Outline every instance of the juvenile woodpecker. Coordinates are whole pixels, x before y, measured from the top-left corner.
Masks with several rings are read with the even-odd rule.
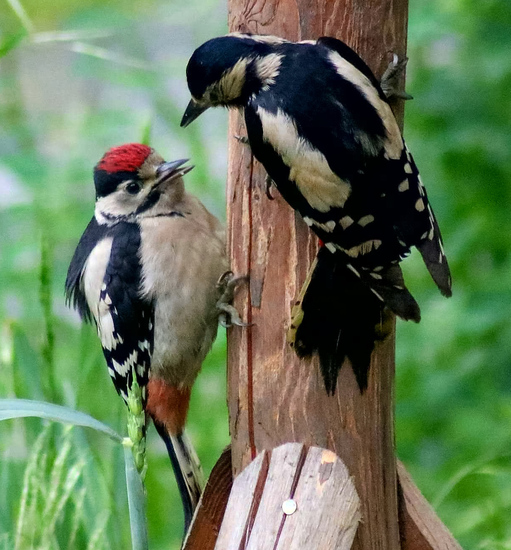
[[[211,106],[235,107],[244,111],[249,144],[255,157],[262,163],[281,194],[318,236],[322,245],[311,273],[297,303],[288,336],[300,357],[318,353],[327,392],[334,392],[340,367],[345,357],[350,359],[361,389],[366,388],[369,363],[384,305],[403,319],[420,322],[420,308],[405,286],[399,262],[408,255],[412,246],[418,247],[432,277],[444,296],[451,296],[451,278],[438,226],[414,161],[404,142],[395,118],[379,83],[364,61],[342,41],[328,37],[295,43],[277,37],[235,33],[207,41],[194,52],[187,66],[187,81],[192,97],[180,125],[186,126]]]
[[[185,165],[187,160],[166,161],[154,150],[142,144],[127,144],[109,150],[94,168],[96,199],[94,216],[82,236],[70,264],[66,282],[67,299],[86,321],[95,321],[110,375],[117,391],[126,402],[134,372],[141,390],[144,407],[166,445],[177,480],[185,512],[185,525],[187,530],[202,489],[202,471],[196,454],[184,431],[191,389],[203,362],[216,336],[218,320],[233,312],[225,302],[231,298],[233,280],[225,254],[224,231],[220,223],[197,198],[185,192],[183,176],[194,167]]]

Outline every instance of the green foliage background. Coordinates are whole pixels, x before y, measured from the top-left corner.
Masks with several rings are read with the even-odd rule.
[[[226,161],[226,113],[216,110],[183,132],[177,126],[187,100],[184,69],[188,56],[200,42],[226,31],[226,4],[213,0],[139,0],[131,2],[90,0],[0,1],[0,396],[42,399],[84,410],[123,433],[126,413],[109,380],[93,327],[84,327],[64,305],[63,286],[68,262],[93,210],[92,167],[109,146],[139,140],[151,130],[151,144],[168,159],[191,157],[197,168],[187,176],[187,183],[217,215],[223,216]],[[423,320],[419,326],[399,322],[397,346],[397,448],[419,486],[465,548],[511,549],[511,370],[510,366],[511,256],[511,5],[509,0],[410,0],[408,90],[417,99],[407,104],[406,139],[415,156],[441,225],[454,277],[454,298],[442,300],[416,254],[404,264],[408,284],[422,306]],[[44,428],[39,419],[1,423],[0,429],[0,549],[116,549],[129,547],[129,531],[121,450],[100,436],[78,429]],[[208,472],[228,440],[225,394],[225,338],[222,332],[195,386],[188,429]],[[182,520],[177,491],[163,446],[153,431],[149,433],[148,512],[151,549],[179,548]]]

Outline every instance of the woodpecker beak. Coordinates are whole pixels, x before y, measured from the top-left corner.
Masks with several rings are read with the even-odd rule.
[[[186,127],[197,118],[206,110],[210,107],[209,106],[201,105],[197,103],[194,99],[191,99],[186,109],[180,124],[181,127]]]
[[[157,167],[156,174],[158,179],[157,183],[158,185],[164,182],[168,183],[184,175],[193,169],[195,167],[193,165],[189,166],[182,166],[190,159],[179,159],[179,160],[168,162],[163,163]]]

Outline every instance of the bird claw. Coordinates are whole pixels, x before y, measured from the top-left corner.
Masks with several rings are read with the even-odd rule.
[[[413,97],[404,90],[400,89],[399,80],[405,69],[408,61],[407,57],[400,58],[395,52],[393,58],[387,67],[380,81],[381,87],[387,99],[396,98],[407,100],[413,99]]]
[[[246,145],[250,146],[250,144],[249,140],[247,136],[234,135],[233,137],[240,143]]]
[[[219,324],[225,328],[229,328],[234,325],[242,327],[247,327],[252,325],[244,322],[239,315],[235,307],[229,304],[221,303],[217,303],[217,307],[220,311],[219,316]]]
[[[235,307],[231,305],[234,297],[235,291],[239,284],[248,281],[248,276],[235,276],[232,271],[227,271],[221,275],[217,283],[217,287],[222,294],[216,304],[216,307],[219,312],[218,319],[221,326],[228,328],[234,325],[242,327],[246,327],[251,325],[242,321]]]
[[[272,186],[274,183],[270,176],[267,173],[265,181],[265,189],[266,197],[270,200],[274,200],[274,198],[272,194],[271,195],[271,190]]]

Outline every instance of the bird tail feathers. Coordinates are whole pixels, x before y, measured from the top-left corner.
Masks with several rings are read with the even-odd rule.
[[[401,270],[397,264],[378,272],[375,277],[364,271],[360,272],[347,267],[345,258],[321,248],[309,274],[292,313],[292,321],[287,339],[301,358],[317,354],[320,360],[320,367],[327,392],[332,395],[335,391],[338,374],[345,358],[349,358],[361,392],[367,387],[371,356],[376,341],[383,339],[389,332],[384,306],[388,306],[394,313],[407,320],[420,321],[420,308],[405,286]]]
[[[434,215],[432,215],[433,233],[433,238],[429,240],[429,236],[421,240],[416,246],[420,252],[431,276],[437,285],[442,295],[448,297],[452,296],[452,279],[448,263],[443,248],[442,239],[438,225]]]
[[[185,535],[188,530],[192,520],[196,508],[204,487],[204,476],[201,464],[194,448],[190,440],[184,431],[178,434],[172,434],[166,429],[164,425],[157,422],[154,422],[157,431],[165,443],[170,459],[179,490],[183,506],[185,519]]]

